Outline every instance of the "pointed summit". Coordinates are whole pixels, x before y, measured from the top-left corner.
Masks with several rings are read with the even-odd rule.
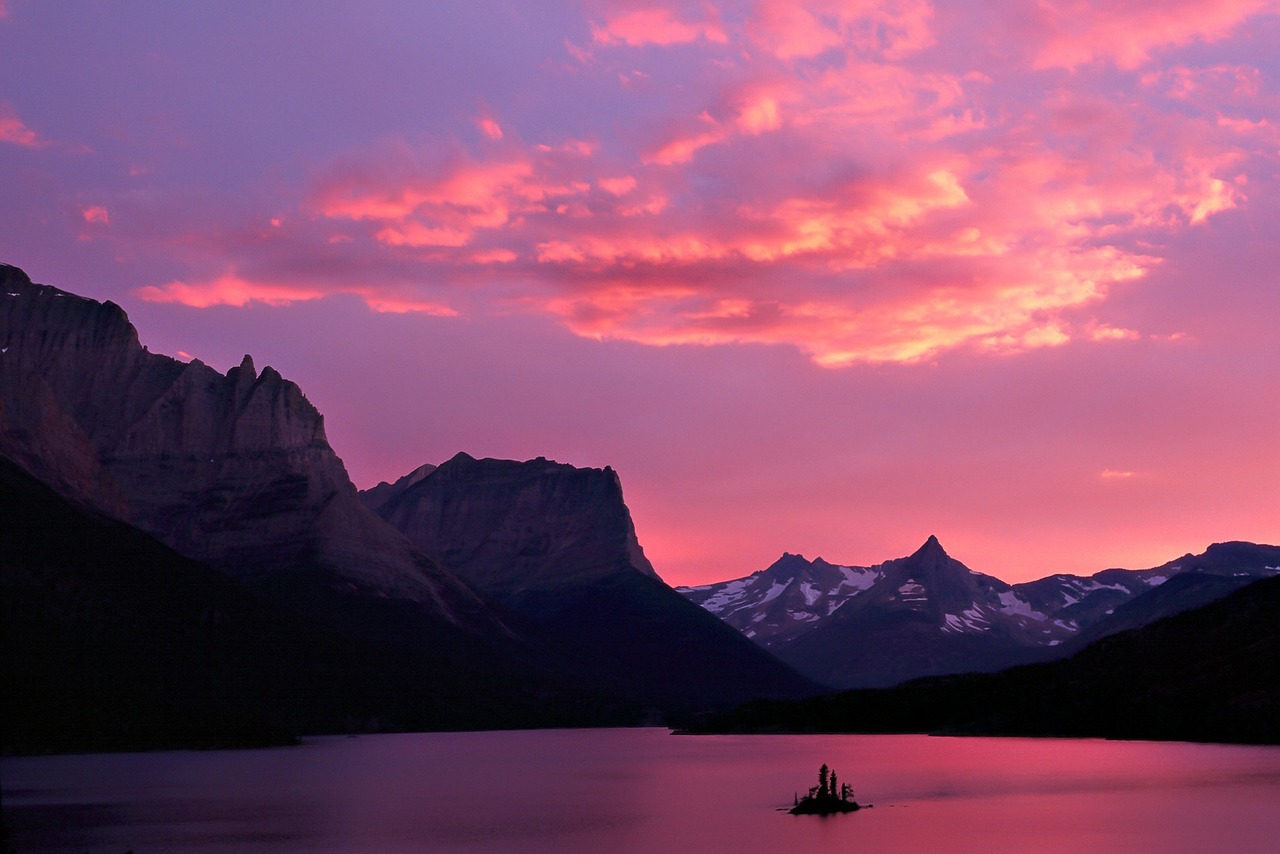
[[[949,557],[936,536],[931,534],[923,545],[911,556],[912,558],[935,557]]]
[[[786,552],[761,573],[765,576],[782,581],[790,580],[798,577],[807,578],[812,568],[812,563],[802,555]]]

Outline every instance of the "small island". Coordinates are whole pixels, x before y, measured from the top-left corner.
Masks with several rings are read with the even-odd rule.
[[[826,815],[857,811],[863,807],[853,799],[853,791],[847,783],[839,783],[836,773],[824,763],[820,767],[818,785],[809,789],[808,794],[802,798],[794,795],[794,805],[788,812],[794,815]]]

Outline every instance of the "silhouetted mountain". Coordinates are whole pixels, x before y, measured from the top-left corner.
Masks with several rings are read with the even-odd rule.
[[[101,304],[50,287],[32,284],[21,271],[5,266],[0,301],[0,341],[3,347],[0,450],[72,499],[85,501],[154,535],[178,551],[265,592],[323,612],[344,610],[331,599],[363,596],[371,607],[388,600],[409,606],[403,610],[490,637],[502,632],[501,622],[469,587],[433,563],[363,506],[340,461],[326,441],[321,417],[296,386],[268,367],[258,374],[249,356],[224,376],[196,360],[187,364],[145,351],[123,312],[112,303]]]
[[[1280,743],[1280,586],[1280,577],[1255,582],[1213,603],[1098,641],[1066,660],[1017,667],[997,673],[928,678],[890,689],[851,691],[794,703],[756,702],[697,726],[699,732],[929,732],[982,735],[1025,735]]]
[[[322,418],[296,386],[268,367],[259,372],[249,356],[224,375],[204,365],[148,353],[120,308],[33,283],[18,269],[0,265],[0,452],[72,502],[128,524],[294,613],[289,619],[315,620],[372,655],[364,666],[403,675],[402,655],[412,684],[430,684],[441,705],[430,713],[405,713],[401,697],[417,695],[387,681],[378,690],[394,719],[467,725],[616,722],[631,714],[720,707],[754,696],[797,696],[813,686],[662,584],[640,549],[614,473],[558,467],[548,479],[492,471],[494,462],[460,457],[438,470],[425,466],[395,484],[383,484],[365,496],[371,507],[406,508],[408,497],[446,490],[452,510],[429,541],[468,574],[466,581],[418,548],[364,504],[325,437]],[[483,714],[471,700],[479,691],[495,713]],[[71,630],[95,631],[89,621]]]
[[[307,602],[322,612],[332,592],[411,604],[411,611],[489,636],[501,631],[498,619],[470,589],[429,560],[365,508],[325,436],[323,419],[298,388],[268,367],[258,375],[249,356],[224,376],[195,360],[187,364],[145,351],[120,307],[31,283],[21,271],[4,267],[0,311],[5,383],[3,452],[72,498],[82,498],[173,546],[178,551],[278,597]],[[54,440],[41,429],[47,422],[65,426]]]
[[[224,575],[179,554],[136,529],[66,500],[8,460],[0,457],[0,658],[4,751],[129,749],[280,742],[295,733],[593,723],[608,719],[609,707],[582,705],[582,695],[546,696],[546,685],[513,671],[496,677],[483,655],[456,644],[447,655],[425,657],[374,644],[258,598]]]
[[[377,513],[384,504],[399,495],[434,471],[437,467],[431,464],[424,464],[408,474],[398,479],[393,483],[381,482],[377,485],[367,490],[363,490],[359,494],[361,501],[370,509]]]
[[[923,676],[995,670],[1014,664],[1062,658],[1098,638],[1212,601],[1253,580],[1274,574],[1280,566],[1280,548],[1241,543],[1215,544],[1203,556],[1189,556],[1149,570],[1109,569],[1089,577],[1058,575],[1014,585],[974,572],[949,557],[933,537],[915,555],[870,567],[842,567],[787,554],[766,571],[728,582],[678,590],[686,597],[718,615],[810,677],[837,687],[883,687]],[[1162,593],[1161,587],[1185,574],[1196,575],[1200,581],[1182,581]]]
[[[523,592],[551,584],[590,581],[622,572],[638,573],[654,579],[658,578],[639,545],[629,511],[622,499],[621,483],[612,469],[581,469],[540,458],[526,463],[491,459],[477,460],[461,452],[439,467],[426,472],[424,465],[389,488],[382,485],[362,494],[366,502],[417,546],[498,601],[518,600]]]
[[[121,309],[31,282],[21,270],[0,266],[0,452],[68,498],[150,533],[181,554],[208,565],[267,598],[379,647],[457,663],[441,670],[486,687],[492,705],[528,710],[527,697],[548,697],[549,715],[564,707],[559,699],[575,677],[547,653],[547,639],[528,635],[531,623],[495,605],[421,552],[364,505],[325,438],[322,419],[296,386],[269,368],[257,373],[249,356],[224,376],[197,361],[186,364],[145,351]],[[469,696],[470,687],[445,680],[435,686],[439,696]],[[591,692],[581,696],[584,710],[596,704]],[[546,717],[539,712],[528,718],[534,724]]]
[[[487,594],[532,620],[555,641],[560,656],[591,676],[594,684],[650,706],[688,710],[732,703],[751,696],[798,696],[815,688],[710,614],[686,601],[658,578],[639,544],[617,475],[610,469],[583,469],[542,459],[525,462],[482,459],[459,454],[436,469],[415,474],[365,494],[371,505],[424,551]]]

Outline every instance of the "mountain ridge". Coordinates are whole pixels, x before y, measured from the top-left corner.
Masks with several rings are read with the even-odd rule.
[[[767,701],[748,703],[725,715],[702,720],[690,730],[699,733],[766,733],[917,732],[958,735],[1078,737],[1280,744],[1280,639],[1280,577],[1261,578],[1221,599],[1094,642],[1067,659],[1014,667],[995,673],[930,677],[894,687],[858,689],[795,702]]]
[[[976,572],[952,559],[932,534],[913,554],[869,567],[839,566],[786,553],[766,570],[716,584],[677,588],[683,595],[717,615],[813,679],[841,688],[884,687],[918,677],[970,671],[992,671],[1016,664],[1063,657],[1104,636],[1207,603],[1251,580],[1280,572],[1280,547],[1234,542],[1211,544],[1203,555],[1188,555],[1146,570],[1105,569],[1088,577],[1060,574],[1014,584]],[[1189,573],[1215,577],[1179,585],[1178,595],[1157,593],[1161,585],[1173,577]]]

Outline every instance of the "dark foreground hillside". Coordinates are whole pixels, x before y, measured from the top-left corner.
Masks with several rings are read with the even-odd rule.
[[[223,575],[182,556],[134,528],[73,505],[0,456],[0,701],[2,705],[4,753],[280,743],[296,733],[409,729],[486,728],[611,722],[622,709],[549,689],[546,684],[513,672],[499,678],[472,659],[481,652],[439,637],[442,655],[429,659],[363,641],[256,597]]]
[[[1280,578],[1262,580],[1207,606],[1101,640],[1067,660],[1019,667],[992,674],[969,675],[918,680],[896,688],[845,692],[793,703],[756,702],[698,724],[695,732],[920,732],[980,735],[1027,735],[1280,744]]]

